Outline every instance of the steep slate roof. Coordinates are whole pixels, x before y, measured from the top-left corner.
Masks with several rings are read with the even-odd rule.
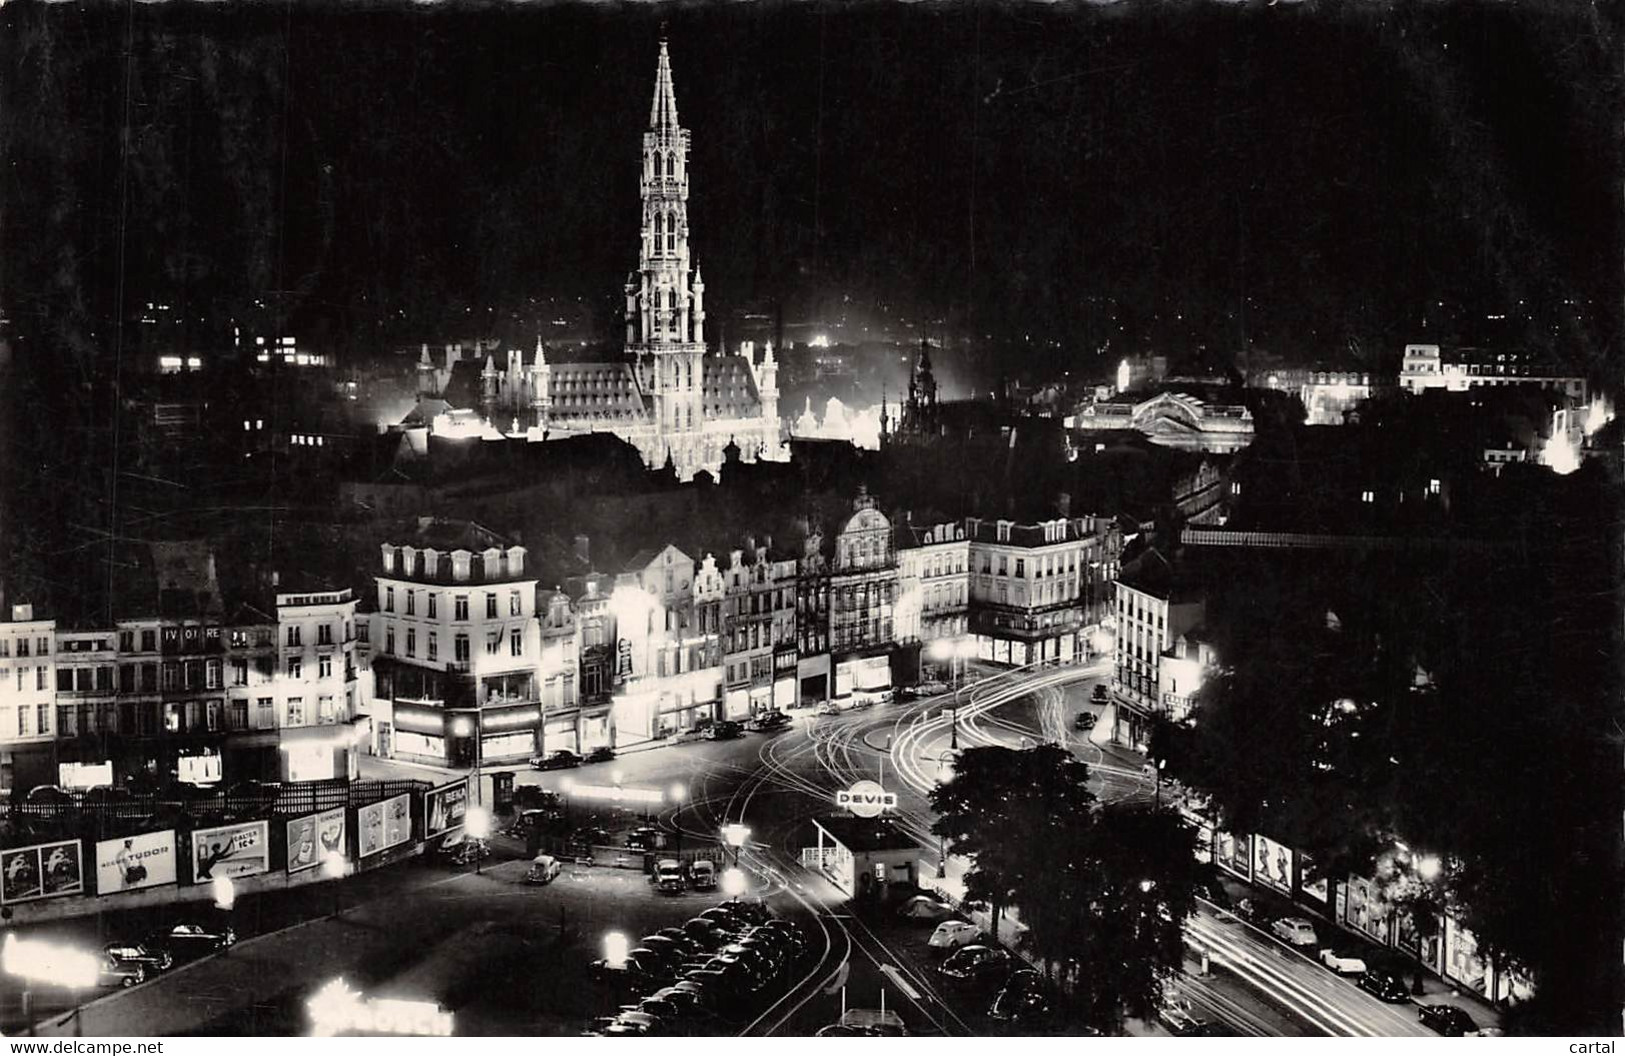
[[[761,401],[749,363],[741,355],[705,356],[702,384],[703,407],[706,418],[751,418],[761,414]]]
[[[614,363],[572,363],[550,364],[550,415],[565,418],[605,415],[617,420],[637,420],[646,417],[649,402],[639,388],[632,364],[627,362]]]

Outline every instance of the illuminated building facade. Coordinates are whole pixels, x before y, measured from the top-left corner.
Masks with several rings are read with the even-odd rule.
[[[422,347],[418,368],[420,407],[401,424],[429,429],[437,435],[541,439],[601,431],[613,433],[634,445],[649,468],[669,465],[685,481],[701,470],[718,475],[729,442],[736,444],[744,461],[787,459],[780,435],[776,360],[770,343],[760,357],[709,353],[705,336],[704,281],[690,248],[688,214],[690,133],[679,124],[667,44],[661,41],[649,127],[643,134],[639,265],[625,283],[625,356],[614,362],[574,363],[546,350],[540,342],[529,357],[518,349],[507,350],[505,368],[498,365],[495,352],[476,346],[471,360],[448,349],[444,371],[431,361],[427,346]],[[453,391],[459,371],[472,391]]]
[[[412,538],[383,544],[370,635],[374,689],[373,716],[380,753],[443,766],[469,767],[490,762],[528,760],[539,748],[542,714],[538,667],[541,639],[536,614],[536,580],[526,574],[526,551],[473,522],[424,520]]]

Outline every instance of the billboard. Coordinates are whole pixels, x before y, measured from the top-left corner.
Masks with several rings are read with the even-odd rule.
[[[269,871],[268,821],[255,821],[207,829],[194,830],[192,837],[193,883],[205,883],[221,877],[234,879],[261,874]]]
[[[1218,864],[1246,880],[1251,880],[1251,839],[1246,836],[1236,837],[1229,833],[1221,832],[1218,837]]]
[[[468,805],[468,781],[466,779],[429,790],[425,796],[425,827],[424,838],[428,840],[463,825]]]
[[[1254,869],[1253,880],[1289,895],[1293,890],[1293,852],[1285,846],[1255,833],[1253,840]]]
[[[345,856],[345,809],[341,807],[296,819],[287,823],[287,872],[292,873],[316,866],[330,855]]]
[[[97,880],[98,893],[104,895],[176,882],[175,839],[174,829],[97,842],[96,848]]]
[[[69,840],[11,849],[0,852],[0,903],[14,903],[81,893],[83,889],[83,874],[79,840]]]
[[[363,858],[406,842],[411,836],[410,793],[397,796],[358,809],[358,857]]]

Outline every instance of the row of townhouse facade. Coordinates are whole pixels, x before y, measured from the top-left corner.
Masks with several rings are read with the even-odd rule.
[[[674,544],[640,553],[614,572],[593,572],[553,589],[539,589],[524,549],[473,523],[425,522],[412,539],[383,543],[373,609],[360,652],[375,752],[456,768],[513,763],[562,750],[580,753],[661,741],[719,720],[744,720],[767,711],[881,698],[898,682],[918,679],[921,659],[939,641],[998,663],[1082,659],[1107,611],[1121,541],[1114,523],[1094,518],[1061,519],[1037,525],[972,521],[928,526],[896,525],[861,491],[848,518],[830,535],[815,530],[794,550],[754,537],[723,553],[689,554]],[[974,568],[987,568],[981,588]]]
[[[543,587],[525,549],[472,522],[420,521],[416,531],[382,543],[373,582],[361,600],[347,587],[267,590],[228,613],[218,602],[177,615],[133,615],[105,627],[63,628],[20,604],[0,625],[0,788],[28,790],[40,785],[140,787],[355,777],[361,752],[456,767],[527,760],[538,754],[654,742],[715,721],[804,706],[878,699],[948,652],[1008,664],[1083,657],[1101,620],[1121,541],[1114,524],[1087,517],[1030,525],[972,520],[922,526],[892,522],[869,495],[860,493],[843,523],[788,550],[763,537],[721,553],[688,554],[674,544],[640,554],[619,568]]]
[[[85,788],[100,784],[157,789],[174,783],[215,784],[224,780],[295,781],[353,777],[368,737],[358,710],[357,627],[353,593],[346,589],[272,593],[274,615],[245,603],[229,614],[206,607],[185,616],[141,616],[117,620],[112,627],[70,628],[36,617],[30,605],[13,605],[0,634],[0,788],[27,791],[42,785]]]

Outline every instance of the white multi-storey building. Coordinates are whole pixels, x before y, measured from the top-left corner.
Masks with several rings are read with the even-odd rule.
[[[276,597],[279,728],[284,780],[295,781],[356,778],[358,749],[367,741],[367,729],[356,722],[357,669],[355,659],[356,635],[356,602],[350,588],[336,590],[279,593]],[[234,668],[233,682],[241,669]]]
[[[55,784],[57,779],[52,746],[54,735],[55,647],[56,627],[53,619],[36,619],[31,604],[12,605],[9,621],[0,623],[0,787],[25,790],[41,784]]]
[[[1533,386],[1557,393],[1575,405],[1584,405],[1589,397],[1586,378],[1564,370],[1523,351],[1495,351],[1473,348],[1458,348],[1447,351],[1434,344],[1409,344],[1405,349],[1398,383],[1405,392],[1415,394],[1431,389],[1462,391],[1477,387]]]
[[[959,640],[967,634],[970,587],[969,559],[970,541],[964,523],[951,522],[925,527],[907,523],[898,528],[899,591],[896,612],[896,635],[898,643],[921,642],[929,654],[932,642]]]
[[[1180,577],[1177,569],[1160,553],[1152,549],[1124,568],[1115,585],[1117,631],[1114,647],[1112,689],[1117,706],[1114,739],[1142,750],[1148,745],[1154,716],[1169,716],[1163,693],[1179,694],[1174,686],[1164,689],[1162,665],[1172,645],[1200,627],[1206,610],[1198,592]]]
[[[369,633],[374,681],[373,721],[381,726],[379,743],[389,742],[395,755],[444,766],[472,767],[485,762],[527,759],[537,750],[542,721],[538,674],[541,635],[535,618],[536,580],[526,572],[526,550],[473,523],[423,520],[413,538],[381,545],[381,572],[375,577],[377,596]]]

